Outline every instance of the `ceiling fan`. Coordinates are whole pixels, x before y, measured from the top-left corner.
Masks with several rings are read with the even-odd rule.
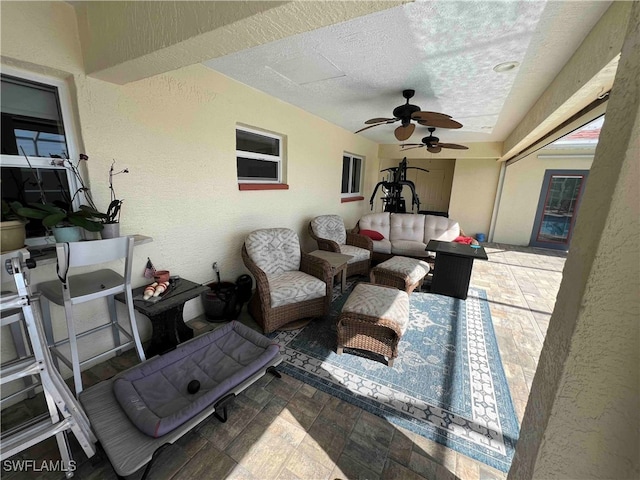
[[[396,128],[394,132],[395,137],[400,141],[406,141],[413,133],[416,126],[412,121],[413,120],[419,124],[433,127],[457,129],[462,127],[462,124],[452,119],[451,116],[441,113],[425,111],[421,111],[419,106],[409,104],[409,100],[415,95],[415,90],[404,90],[402,94],[406,100],[406,104],[396,107],[393,111],[393,118],[375,118],[365,121],[367,126],[355,132],[358,133],[373,127],[386,124],[390,124],[401,121],[402,125]]]
[[[439,153],[442,148],[455,149],[465,150],[469,147],[462,145],[450,143],[440,143],[438,138],[433,135],[435,128],[429,127],[428,129],[431,134],[427,137],[423,137],[420,144],[404,144],[400,145],[403,149],[402,151],[414,148],[426,147],[430,153]],[[408,146],[409,148],[403,148]]]

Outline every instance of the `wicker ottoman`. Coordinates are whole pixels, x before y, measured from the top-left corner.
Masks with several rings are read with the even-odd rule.
[[[407,257],[395,256],[373,268],[370,273],[370,279],[371,283],[391,286],[406,291],[409,295],[415,289],[420,287],[425,277],[430,271],[429,264],[425,261]]]
[[[405,292],[392,287],[361,283],[354,288],[343,307],[337,323],[337,353],[342,354],[344,347],[365,350],[386,356],[390,367],[398,354],[398,344],[409,323],[409,295]]]

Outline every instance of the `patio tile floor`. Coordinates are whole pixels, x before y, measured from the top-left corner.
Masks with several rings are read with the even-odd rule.
[[[252,479],[269,480],[376,479],[503,480],[506,474],[394,425],[286,375],[281,380],[267,375],[239,395],[231,406],[228,422],[223,424],[212,417],[167,449],[153,467],[149,479]],[[522,421],[530,388],[561,279],[566,254],[562,252],[498,244],[484,244],[490,260],[474,262],[471,286],[486,289],[502,360],[518,417]],[[115,479],[116,475],[106,459],[88,460],[71,438],[74,459],[78,462],[77,479]],[[96,383],[136,363],[137,359],[132,350],[91,368],[83,373],[86,386]],[[44,412],[44,403],[41,395],[2,410],[2,429]],[[18,454],[15,458],[42,460],[59,458],[55,441],[50,439]],[[65,478],[60,472],[8,472],[3,469],[1,476],[5,479],[37,478],[42,479]],[[189,324],[200,333],[216,326],[201,319],[195,319]],[[255,325],[244,310],[240,321]],[[129,478],[140,479],[141,472]]]

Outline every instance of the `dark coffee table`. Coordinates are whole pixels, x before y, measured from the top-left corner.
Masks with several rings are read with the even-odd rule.
[[[179,278],[163,298],[154,303],[143,300],[142,295],[146,285],[132,290],[134,301],[134,309],[149,318],[152,324],[152,335],[150,344],[145,350],[146,358],[165,353],[173,349],[179,344],[194,337],[194,331],[184,323],[183,310],[185,302],[200,296],[202,292],[208,291],[209,287],[185,279]],[[124,304],[124,294],[119,294],[114,297]]]
[[[478,259],[483,260],[488,260],[488,257],[482,245],[475,248],[469,245],[453,242],[448,242],[432,240],[427,245],[426,250],[436,252],[435,264],[430,292],[462,299],[466,299],[474,260]]]

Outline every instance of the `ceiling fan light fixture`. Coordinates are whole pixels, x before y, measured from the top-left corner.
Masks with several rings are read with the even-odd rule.
[[[512,70],[516,68],[520,65],[519,62],[515,61],[507,61],[509,62],[504,62],[496,65],[493,67],[493,71],[497,73],[504,73]]]

